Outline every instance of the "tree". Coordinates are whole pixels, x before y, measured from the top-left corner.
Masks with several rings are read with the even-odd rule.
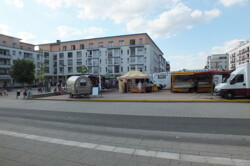
[[[45,76],[43,75],[47,72],[46,71],[45,65],[43,61],[43,57],[44,55],[43,50],[40,49],[39,52],[39,56],[40,60],[37,65],[37,69],[40,69],[35,73],[36,75],[36,79],[38,79],[40,83],[46,80]]]
[[[83,75],[88,73],[89,71],[88,67],[84,65],[77,67],[76,69],[78,73],[82,73]]]
[[[22,84],[26,83],[30,85],[35,79],[35,65],[32,61],[24,59],[17,59],[11,67],[11,71],[10,74],[16,81],[17,82]]]

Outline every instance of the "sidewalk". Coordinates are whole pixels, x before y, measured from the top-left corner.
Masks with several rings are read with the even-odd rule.
[[[219,96],[216,96],[211,93],[173,93],[169,90],[163,90],[158,92],[146,93],[119,93],[118,90],[103,90],[99,96],[93,96],[89,98],[91,99],[83,98],[75,98],[71,99],[67,94],[63,95],[40,98],[40,100],[50,100],[79,101],[98,101],[125,102],[250,102],[250,100],[248,99],[244,99],[238,98],[234,100],[226,100]]]

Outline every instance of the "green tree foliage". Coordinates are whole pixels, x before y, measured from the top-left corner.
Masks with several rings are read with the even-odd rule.
[[[83,66],[80,66],[76,68],[77,72],[83,74],[83,75],[88,73],[89,71],[88,67],[84,66],[86,65],[81,65]]]
[[[32,61],[24,59],[19,59],[15,61],[11,68],[11,73],[10,73],[12,77],[16,80],[16,82],[23,84],[25,83],[30,84],[35,80],[35,65]]]
[[[37,65],[37,69],[38,69],[36,73],[35,72],[36,78],[37,80],[38,78],[39,82],[45,81],[43,80],[47,80],[46,79],[44,75],[46,73],[46,69],[45,65],[43,61],[43,58],[44,54],[42,50],[40,48],[39,52],[39,56],[40,60]]]

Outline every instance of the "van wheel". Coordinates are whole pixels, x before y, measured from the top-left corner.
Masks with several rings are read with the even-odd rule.
[[[234,97],[234,93],[231,91],[227,91],[226,93],[225,91],[224,98],[229,99],[233,99]]]

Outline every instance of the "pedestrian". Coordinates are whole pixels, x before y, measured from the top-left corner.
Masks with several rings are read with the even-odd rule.
[[[26,100],[33,98],[32,97],[32,91],[30,87],[29,90],[27,92]]]
[[[23,90],[23,100],[26,99],[27,95],[27,91],[26,86]]]

